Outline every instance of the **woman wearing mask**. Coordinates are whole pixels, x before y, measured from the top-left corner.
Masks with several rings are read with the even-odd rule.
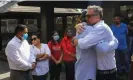
[[[34,56],[36,57],[36,65],[35,70],[34,68],[32,72],[33,78],[33,80],[46,80],[48,71],[49,71],[49,60],[50,54],[51,56],[50,50],[47,44],[44,44],[40,42],[40,35],[32,35],[32,39],[31,39],[33,46],[33,48],[32,48],[34,52]]]
[[[63,59],[65,66],[66,76],[66,80],[74,80],[75,70],[74,72],[74,67],[76,59],[75,55],[76,51],[75,47],[72,45],[71,40],[73,39],[73,35],[72,30],[73,29],[69,28],[67,29],[66,30],[65,34],[64,38],[63,38],[61,43],[62,45],[64,56],[63,54]]]
[[[61,44],[60,41],[59,37],[60,38],[58,31],[54,31],[52,34],[52,38],[51,41],[48,42],[48,45],[51,51],[51,55],[50,66],[50,80],[60,80],[61,65],[63,55],[62,50]]]

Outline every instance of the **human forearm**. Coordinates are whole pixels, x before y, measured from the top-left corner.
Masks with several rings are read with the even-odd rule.
[[[45,54],[45,53],[39,53],[41,54],[37,54],[36,56],[37,58],[41,58],[46,55]]]
[[[20,67],[21,69],[25,70],[32,69],[32,64],[31,63],[20,58],[8,57],[10,61],[14,62],[15,65]]]
[[[42,54],[44,55],[36,59],[39,60],[45,60],[49,58],[49,55],[47,54]]]
[[[57,61],[53,56],[52,54],[50,58],[56,63]]]
[[[62,52],[59,60],[62,61],[63,56],[63,52]]]
[[[21,68],[25,70],[31,69],[32,68],[32,64],[29,62],[25,60],[20,56],[19,52],[14,46],[10,45],[6,48],[6,55],[9,60],[13,62],[14,62],[15,65],[20,67]]]
[[[78,44],[78,40],[77,37],[74,37],[72,40],[72,44],[75,46],[79,45]]]

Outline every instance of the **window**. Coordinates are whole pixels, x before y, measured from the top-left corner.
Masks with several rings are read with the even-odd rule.
[[[29,33],[30,32],[36,32],[38,30],[37,23],[37,19],[24,19],[24,24],[27,25]]]
[[[14,33],[15,28],[17,25],[17,19],[1,19],[1,33]]]
[[[14,35],[13,34],[18,23],[17,19],[1,19],[1,28],[2,42],[2,49],[4,49],[5,48],[7,44],[11,39]]]

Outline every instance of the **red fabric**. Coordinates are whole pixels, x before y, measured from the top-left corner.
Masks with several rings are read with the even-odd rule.
[[[75,55],[76,54],[76,50],[75,46],[73,46],[71,41],[72,39],[73,38],[68,38],[66,35],[62,40],[61,44],[63,49],[64,54],[63,59],[65,61],[74,61],[75,59],[76,58],[70,55],[70,54],[74,54]]]
[[[51,51],[52,56],[57,60],[59,60],[61,56],[62,51],[61,44],[59,43],[54,43],[51,41],[47,43],[49,44],[48,45]]]

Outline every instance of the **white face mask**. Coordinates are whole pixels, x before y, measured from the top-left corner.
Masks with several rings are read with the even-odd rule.
[[[53,36],[53,38],[55,41],[59,40],[59,35],[55,35],[57,36]]]
[[[132,14],[128,14],[128,17],[132,17]]]

